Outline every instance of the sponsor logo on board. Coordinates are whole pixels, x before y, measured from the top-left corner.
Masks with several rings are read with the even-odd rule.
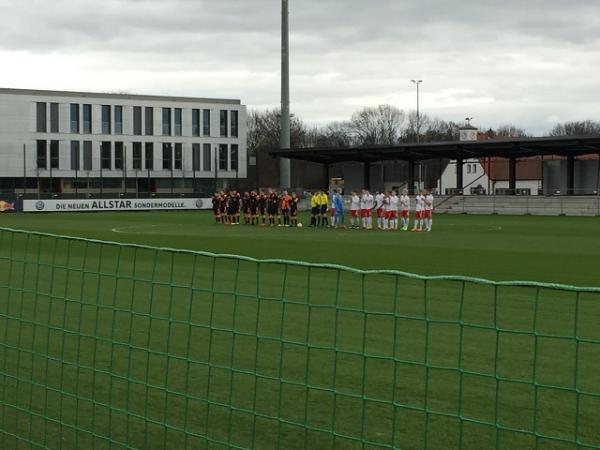
[[[0,200],[0,212],[14,211],[15,209],[14,203],[7,202],[3,200]]]

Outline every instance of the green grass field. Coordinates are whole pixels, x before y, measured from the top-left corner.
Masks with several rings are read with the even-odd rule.
[[[315,262],[336,263],[364,269],[394,269],[425,275],[443,275],[454,274],[487,278],[494,280],[531,280],[580,285],[600,286],[600,277],[597,268],[600,251],[600,218],[509,216],[491,216],[439,215],[435,217],[434,232],[430,234],[396,233],[391,235],[385,233],[349,230],[278,229],[249,227],[223,227],[215,226],[209,213],[100,213],[94,214],[17,215],[0,215],[0,226],[115,241],[243,255],[259,258],[279,258]]]
[[[398,273],[370,273],[326,267],[286,264],[68,240],[0,231],[0,448],[97,449],[227,448],[344,449],[561,449],[600,449],[600,291],[491,284],[462,280],[418,278]],[[390,269],[427,275],[460,275],[498,280],[531,280],[582,286],[600,286],[597,268],[600,243],[598,218],[471,216],[436,216],[433,234],[344,230],[264,228],[214,225],[208,213],[106,213],[102,214],[0,215],[0,227],[5,227],[160,247],[344,265],[364,269]]]

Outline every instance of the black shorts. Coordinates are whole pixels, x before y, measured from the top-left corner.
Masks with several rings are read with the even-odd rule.
[[[320,211],[320,210],[319,206],[316,206],[311,209],[312,215],[318,215]]]
[[[250,215],[254,216],[257,215],[257,208],[253,207],[248,211],[250,211]]]
[[[298,213],[298,212],[297,208],[292,208],[290,211],[290,215],[293,217],[297,217]]]
[[[261,215],[265,215],[266,213],[266,208],[264,207],[259,207],[260,216]]]
[[[326,214],[327,212],[327,205],[321,205],[320,208],[320,213],[322,214]]]
[[[288,209],[282,209],[281,211],[283,215],[289,215],[290,210]]]
[[[270,207],[269,209],[268,207],[268,214],[273,216],[278,214],[278,208],[274,207]]]

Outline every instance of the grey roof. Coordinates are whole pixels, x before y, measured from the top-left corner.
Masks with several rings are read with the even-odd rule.
[[[302,148],[275,150],[270,152],[271,156],[328,164],[344,162],[364,162],[371,163],[390,160],[417,161],[436,159],[466,159],[492,157],[517,158],[546,155],[557,155],[565,157],[592,154],[600,154],[600,136],[566,136],[562,137],[526,138],[514,138],[499,140],[437,142],[416,144],[412,143],[389,145]]]
[[[87,92],[65,91],[41,90],[24,89],[0,88],[0,94],[24,95],[33,96],[54,96],[67,97],[90,98],[105,98],[129,100],[149,101],[172,102],[197,103],[210,103],[223,104],[240,105],[242,101],[231,99],[221,99],[198,97],[159,96],[157,95],[140,95],[120,93],[101,93]]]

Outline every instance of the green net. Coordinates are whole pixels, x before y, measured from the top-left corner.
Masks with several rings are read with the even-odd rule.
[[[421,277],[394,271],[363,271],[348,268],[147,247],[0,229],[0,449],[200,449],[211,448],[262,449],[600,449],[600,289],[523,282],[499,283],[460,277]]]

